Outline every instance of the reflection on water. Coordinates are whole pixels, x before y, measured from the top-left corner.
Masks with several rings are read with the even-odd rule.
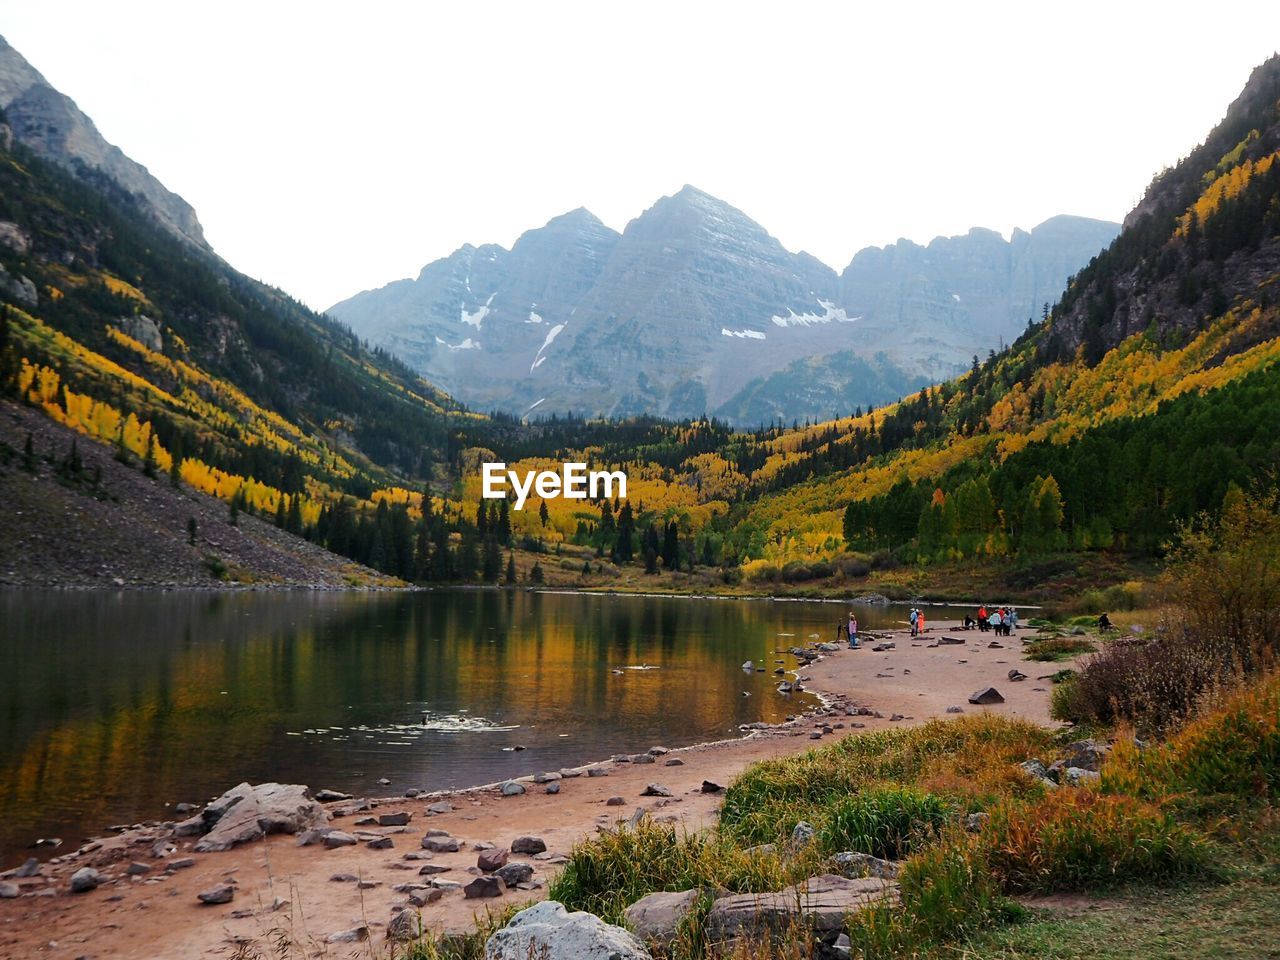
[[[798,708],[795,699],[776,693],[773,674],[741,671],[747,658],[774,668],[774,651],[818,636],[830,640],[844,608],[827,604],[467,591],[379,595],[320,593],[56,593],[0,592],[0,866],[18,861],[38,836],[62,836],[69,846],[113,823],[165,816],[165,805],[203,800],[240,781],[282,780],[361,793],[461,786],[575,764],[660,743],[678,745],[735,735],[740,723],[778,720]],[[871,630],[902,618],[902,610],[863,608],[859,620]]]

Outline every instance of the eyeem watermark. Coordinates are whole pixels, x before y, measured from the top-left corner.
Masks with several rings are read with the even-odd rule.
[[[574,499],[626,497],[627,478],[623,471],[588,471],[586,463],[564,463],[560,473],[551,470],[526,472],[522,477],[501,462],[487,462],[482,465],[482,497],[488,499],[505,499],[508,484],[515,493],[514,510],[521,511],[531,491],[544,500],[559,497]]]

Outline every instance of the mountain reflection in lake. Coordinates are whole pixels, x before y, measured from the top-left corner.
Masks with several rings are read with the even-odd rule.
[[[831,640],[846,607],[829,604],[477,591],[388,594],[328,593],[104,593],[0,591],[0,866],[16,864],[39,835],[64,837],[62,852],[113,823],[167,817],[166,804],[203,801],[242,780],[299,782],[361,794],[443,789],[554,769],[660,744],[675,746],[737,735],[739,724],[779,720],[800,708],[799,699],[775,693],[774,650],[806,642],[812,633]],[[888,625],[904,616],[900,608],[863,608],[858,612],[865,629]],[[769,669],[749,674],[740,667],[749,658]]]

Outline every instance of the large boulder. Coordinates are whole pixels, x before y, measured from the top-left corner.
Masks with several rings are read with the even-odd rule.
[[[562,904],[554,901],[544,901],[516,914],[507,925],[492,935],[486,943],[484,960],[527,960],[532,956],[545,960],[653,960],[649,951],[634,935],[622,928],[608,924],[592,914],[581,912],[567,912]]]
[[[714,942],[724,942],[765,930],[780,931],[787,929],[802,918],[820,932],[831,932],[841,929],[847,916],[881,900],[897,898],[898,885],[891,881],[875,878],[848,879],[834,875],[822,875],[777,892],[731,895],[716,900],[706,920],[707,935]]]
[[[647,895],[625,909],[624,917],[630,929],[645,941],[661,948],[667,948],[675,939],[679,925],[694,908],[699,898],[699,891],[691,889],[683,892],[658,892]]]
[[[294,834],[319,827],[329,820],[324,807],[311,797],[309,789],[305,785],[270,783],[255,785],[243,783],[228,791],[207,806],[198,817],[203,835],[194,848],[199,852],[226,851],[240,843],[254,841],[274,832]]]
[[[974,692],[969,698],[970,704],[987,705],[996,704],[1005,702],[1005,698],[1001,695],[997,689],[993,687],[987,687]]]

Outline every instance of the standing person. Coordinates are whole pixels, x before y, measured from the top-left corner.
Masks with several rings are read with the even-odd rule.
[[[978,622],[980,632],[985,632],[988,628],[988,613],[984,604],[979,606],[978,613]]]
[[[909,615],[910,625],[910,634],[913,638],[917,636],[918,630],[918,620],[919,614],[917,608],[912,608]]]
[[[848,644],[850,649],[855,649],[859,646],[858,637],[858,623],[855,615],[852,611],[849,613],[848,626]]]
[[[1016,631],[1018,627],[1018,613],[1016,608],[1010,608],[1009,614],[1010,620],[1010,627],[1011,631]]]
[[[926,619],[923,610],[919,610],[917,616],[917,632],[922,635],[925,631],[925,623]]]
[[[990,618],[990,624],[997,636],[1001,635],[1001,617],[998,609],[991,613]]]

